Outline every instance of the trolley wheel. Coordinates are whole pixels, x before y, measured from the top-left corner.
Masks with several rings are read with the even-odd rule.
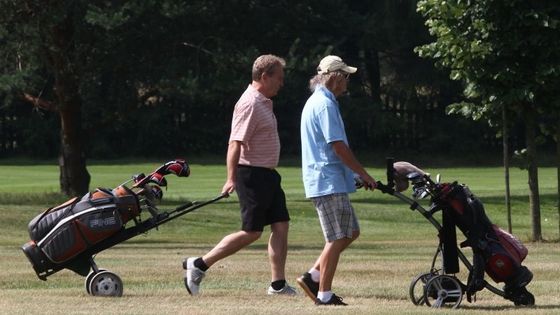
[[[437,275],[437,273],[431,272],[425,272],[427,273],[422,273],[413,278],[410,285],[409,290],[409,295],[410,299],[414,305],[423,305],[425,302],[424,294],[427,282],[432,278]]]
[[[98,269],[98,270],[96,273],[95,270],[91,270],[85,279],[85,286],[87,293],[91,295],[90,286],[91,281],[94,275],[99,272],[106,271],[106,269]]]
[[[105,270],[94,274],[91,278],[89,286],[89,291],[91,295],[96,296],[113,296],[118,297],[122,296],[123,292],[123,284],[121,279],[115,274],[111,272]]]
[[[435,308],[445,307],[456,308],[460,305],[463,295],[462,287],[458,280],[455,277],[447,275],[439,275],[433,277],[426,283],[424,294],[424,301],[426,305]]]

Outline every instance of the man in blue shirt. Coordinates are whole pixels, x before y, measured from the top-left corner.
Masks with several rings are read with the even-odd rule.
[[[322,59],[319,65],[317,74],[310,81],[310,88],[313,93],[307,101],[303,110],[301,120],[302,166],[302,173],[306,197],[311,199],[317,211],[326,243],[321,254],[312,268],[297,279],[298,283],[312,300],[318,305],[346,305],[341,298],[332,292],[332,283],[341,252],[351,244],[359,235],[359,224],[347,194],[356,191],[354,178],[358,176],[366,188],[373,190],[376,185],[375,181],[358,161],[350,149],[336,98],[346,92],[349,75],[356,72],[357,68],[346,65],[340,57],[331,55]]]

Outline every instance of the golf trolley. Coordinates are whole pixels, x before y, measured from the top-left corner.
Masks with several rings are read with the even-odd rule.
[[[30,262],[39,279],[46,281],[49,276],[63,269],[69,269],[85,277],[85,285],[87,293],[94,296],[123,296],[123,283],[119,276],[112,272],[98,267],[93,257],[100,252],[135,236],[142,234],[178,217],[229,196],[224,194],[208,201],[200,202],[190,202],[171,211],[160,211],[156,205],[163,197],[162,187],[167,186],[166,174],[174,174],[180,177],[190,176],[190,168],[184,160],[174,160],[164,164],[148,175],[140,174],[134,176],[128,181],[113,189],[98,188],[80,198],[76,197],[63,204],[46,210],[30,221],[28,227],[31,240],[22,246],[22,250]],[[142,213],[147,213],[148,218],[142,218]],[[133,183],[130,189],[125,185]]]
[[[526,288],[533,276],[530,270],[520,264],[527,254],[527,249],[512,235],[492,224],[484,212],[483,204],[465,186],[454,183],[439,183],[439,174],[433,182],[429,175],[407,162],[395,162],[390,157],[387,161],[387,185],[377,181],[377,189],[384,193],[389,194],[408,204],[411,210],[416,210],[423,216],[437,229],[440,240],[429,270],[414,277],[409,288],[409,297],[413,304],[430,306],[436,308],[445,307],[458,308],[465,294],[470,303],[475,293],[485,288],[493,293],[512,301],[516,305],[534,305],[535,301],[534,297]],[[455,226],[459,228],[468,239],[461,243],[461,247],[471,247],[473,251],[473,263],[470,262],[457,246],[455,235]],[[457,257],[470,272],[466,285],[455,276],[459,270]],[[500,290],[483,279],[485,271],[496,282],[504,282],[505,286]],[[413,184],[412,199],[400,193],[408,187],[408,181]],[[416,200],[431,197],[429,210],[421,206]],[[434,214],[442,210],[443,225],[434,218]],[[436,266],[439,257],[443,262],[443,267]]]

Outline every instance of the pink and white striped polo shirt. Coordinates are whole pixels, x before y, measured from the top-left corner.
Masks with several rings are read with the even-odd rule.
[[[280,142],[277,127],[277,123],[276,118],[273,112],[273,102],[258,91],[250,84],[236,104],[234,109],[231,132],[229,142],[234,141],[238,141],[242,142],[239,164],[270,168],[274,168],[278,166],[280,150]]]

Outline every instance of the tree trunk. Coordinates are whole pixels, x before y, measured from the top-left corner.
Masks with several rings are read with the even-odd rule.
[[[527,159],[528,173],[529,196],[532,224],[532,241],[542,241],[540,207],[540,201],[538,181],[538,177],[536,133],[536,113],[534,108],[528,106],[524,116],[526,132]]]
[[[505,106],[503,106],[502,116],[503,120],[503,130],[502,134],[503,146],[503,162],[504,166],[505,188],[505,200],[507,216],[508,230],[509,233],[512,233],[511,207],[510,196],[510,185],[509,162],[509,139],[508,126],[507,111]]]
[[[62,192],[69,196],[78,196],[87,193],[89,189],[90,176],[87,170],[82,138],[81,111],[82,102],[79,93],[78,77],[75,73],[74,47],[73,43],[75,34],[71,14],[69,14],[51,29],[49,35],[52,44],[48,49],[48,55],[54,76],[54,85],[61,125],[61,143],[59,159],[60,175],[60,187]]]
[[[86,161],[81,142],[81,112],[72,108],[69,110],[60,110],[61,128],[61,145],[59,158],[60,178],[60,187],[62,192],[69,196],[81,196],[89,191],[90,176],[86,167]]]
[[[559,234],[559,240],[560,238],[560,127],[557,126],[556,133],[556,153],[557,173],[557,208],[559,220],[558,222]]]

